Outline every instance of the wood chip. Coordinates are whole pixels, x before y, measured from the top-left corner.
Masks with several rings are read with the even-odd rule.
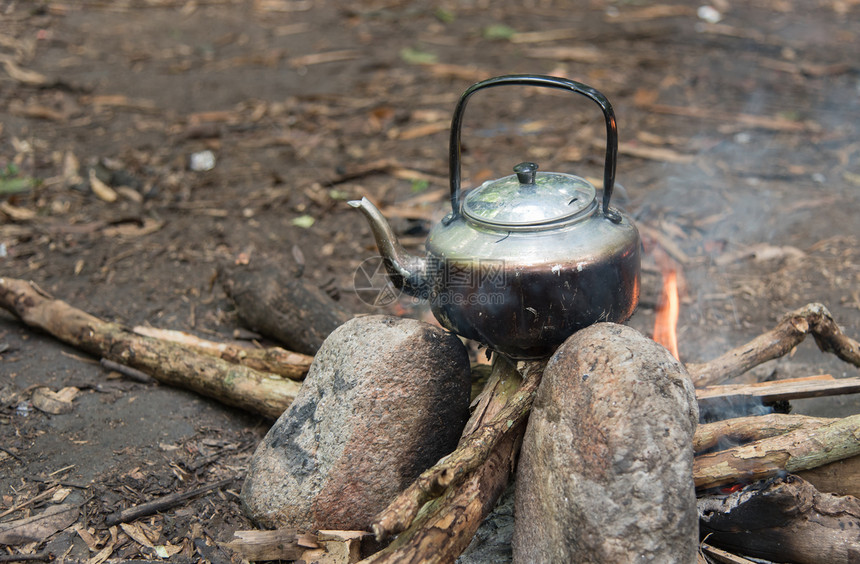
[[[57,415],[58,414],[70,413],[74,408],[72,402],[81,391],[75,387],[67,387],[62,389],[58,392],[54,392],[46,387],[39,387],[34,389],[31,398],[34,407],[46,413]]]
[[[233,540],[222,545],[235,552],[243,558],[250,561],[269,560],[295,560],[299,558],[306,548],[319,548],[315,537],[311,538],[307,535],[301,535],[302,542],[300,545],[300,534],[294,529],[276,529],[274,530],[257,530],[235,531]]]

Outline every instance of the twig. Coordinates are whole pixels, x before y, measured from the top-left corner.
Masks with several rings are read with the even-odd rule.
[[[1,445],[0,446],[0,451],[2,451],[14,458],[20,462],[24,462],[24,460],[19,456],[13,452],[9,449]]]
[[[40,501],[54,494],[59,487],[60,486],[54,486],[22,503],[15,505],[0,513],[0,518],[19,510],[38,501]]]
[[[833,353],[841,359],[860,368],[860,343],[844,335],[825,306],[817,303],[812,303],[786,315],[775,328],[757,337],[745,345],[735,348],[716,359],[703,364],[688,364],[686,367],[697,388],[727,380],[738,376],[758,365],[786,354],[805,339],[811,333],[821,351]]]
[[[237,479],[234,476],[190,491],[171,494],[121,511],[108,516],[105,522],[107,526],[111,526],[135,520],[141,517],[147,516],[173,507],[184,501],[210,491],[218,489],[231,483]]]
[[[106,358],[101,358],[100,363],[105,369],[119,373],[136,382],[147,384],[151,384],[155,382],[155,379],[141,371],[110,360]]]

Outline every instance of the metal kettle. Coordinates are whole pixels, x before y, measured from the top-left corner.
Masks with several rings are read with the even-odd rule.
[[[607,97],[589,86],[563,78],[535,75],[505,75],[480,82],[465,90],[454,111],[450,135],[449,162],[452,211],[429,232],[425,257],[406,253],[380,211],[366,198],[348,203],[365,214],[394,285],[411,295],[427,299],[439,324],[462,336],[479,341],[494,350],[517,359],[546,357],[575,331],[599,321],[623,322],[631,316],[639,300],[641,238],[629,218],[610,206],[614,184],[617,153],[617,128],[614,113]],[[605,118],[607,137],[602,200],[599,204],[595,187],[583,178],[569,174],[538,171],[538,165],[527,161],[514,166],[515,174],[487,182],[463,195],[461,188],[461,125],[467,101],[479,90],[506,85],[534,86],[560,89],[585,96],[599,104]]]

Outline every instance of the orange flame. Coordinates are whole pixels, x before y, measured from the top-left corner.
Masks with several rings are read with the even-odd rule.
[[[672,269],[664,272],[663,288],[657,309],[653,335],[653,340],[662,345],[677,359],[679,359],[677,334],[676,330],[679,314],[679,300],[677,274],[676,270]]]

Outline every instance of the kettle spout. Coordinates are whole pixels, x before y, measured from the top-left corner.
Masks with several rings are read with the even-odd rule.
[[[362,212],[368,220],[378,248],[383,258],[387,271],[394,285],[408,294],[417,297],[427,299],[429,295],[430,283],[428,276],[427,259],[408,253],[398,241],[388,222],[376,206],[366,198],[359,200],[353,200],[346,203]]]

